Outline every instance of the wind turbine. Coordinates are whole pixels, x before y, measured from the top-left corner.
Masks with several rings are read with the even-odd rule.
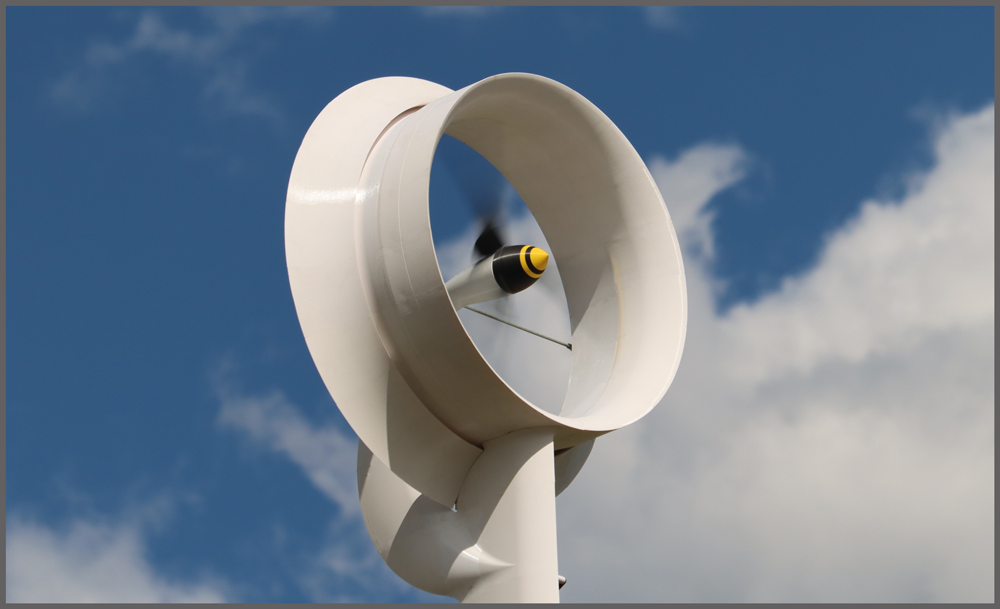
[[[637,421],[657,404],[673,379],[682,352],[686,325],[686,291],[679,245],[663,201],[643,162],[626,138],[599,109],[570,88],[534,74],[500,74],[456,91],[427,81],[400,77],[373,79],[346,90],[321,112],[304,137],[290,176],[285,221],[286,259],[297,312],[312,358],[338,407],[359,437],[358,476],[362,514],[376,548],[396,574],[419,588],[468,602],[558,602],[562,579],[557,570],[555,496],[569,485],[585,462],[596,437]],[[572,333],[572,370],[561,412],[549,413],[523,397],[489,365],[462,324],[458,311],[483,299],[508,298],[513,280],[538,279],[549,260],[558,262]],[[483,259],[445,283],[435,253],[428,211],[429,174],[435,151],[444,134],[464,142],[497,168],[523,198],[546,238],[550,252],[534,251],[529,243],[507,250],[482,240]]]

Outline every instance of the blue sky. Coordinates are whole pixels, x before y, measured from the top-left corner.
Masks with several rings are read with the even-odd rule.
[[[10,7],[7,11],[7,600],[41,598],[43,574],[74,598],[116,593],[121,600],[360,601],[440,601],[399,581],[375,553],[357,511],[351,433],[315,370],[298,326],[285,269],[283,234],[285,189],[296,150],[313,118],[338,93],[364,80],[393,74],[423,78],[457,89],[499,72],[532,72],[560,81],[586,96],[615,122],[650,167],[682,237],[692,294],[692,324],[678,381],[654,416],[598,446],[579,481],[560,498],[560,567],[570,580],[563,600],[993,600],[993,8],[506,8],[160,9]],[[960,520],[959,532],[923,536],[893,529],[878,543],[906,554],[863,570],[868,540],[813,540],[813,550],[775,549],[771,514],[818,479],[840,489],[845,531],[899,518],[868,505],[851,467],[861,467],[876,482],[904,479],[878,505],[911,506],[927,499],[914,490],[932,483],[954,501],[908,514],[930,531]],[[616,503],[598,513],[600,489],[649,475],[628,456],[657,430],[671,439],[655,471],[677,470],[639,515]],[[640,558],[635,534],[607,523],[608,513],[648,523],[693,560]],[[762,445],[802,450],[829,445],[828,457],[859,440],[858,429],[885,431],[831,461],[812,455],[813,475],[788,473]],[[441,246],[468,247],[471,215],[457,210],[434,225]],[[727,480],[741,480],[743,520],[725,515]],[[853,267],[849,253],[893,249],[907,255]],[[699,380],[729,373],[735,393],[711,392]],[[697,451],[733,440],[748,452],[711,457]],[[718,362],[723,343],[758,366]],[[595,555],[618,555],[621,568],[602,568]],[[941,227],[956,227],[924,258]],[[864,452],[874,445],[897,447],[893,454]],[[975,168],[989,154],[989,181]],[[740,471],[738,463],[758,463],[754,476]],[[941,453],[930,474],[923,459]],[[826,526],[805,518],[804,532]]]

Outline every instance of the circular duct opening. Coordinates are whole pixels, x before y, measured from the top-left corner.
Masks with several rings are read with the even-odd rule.
[[[490,367],[518,394],[532,404],[551,414],[559,414],[565,400],[572,364],[572,352],[562,344],[571,342],[569,315],[557,261],[552,257],[539,281],[524,291],[460,309],[458,315],[466,332]],[[484,253],[504,245],[527,244],[549,251],[550,247],[532,214],[516,191],[496,168],[468,146],[445,134],[436,149],[431,174],[429,198],[430,220],[439,267],[445,283],[481,259]]]
[[[362,211],[368,266],[372,270],[373,310],[383,326],[379,333],[398,371],[436,417],[465,439],[477,444],[521,428],[554,425],[569,445],[638,420],[658,403],[677,369],[686,326],[686,296],[679,248],[663,202],[642,160],[619,130],[591,103],[564,85],[534,75],[511,74],[492,77],[429,103],[389,128],[375,146],[362,190],[370,189],[378,203]],[[540,226],[562,277],[573,347],[569,386],[558,416],[523,398],[487,364],[450,303],[432,240],[428,200],[432,160],[441,137],[447,135],[464,142],[500,171],[521,196]]]

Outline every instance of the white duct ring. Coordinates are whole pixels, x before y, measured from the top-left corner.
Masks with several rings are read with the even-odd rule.
[[[557,449],[571,447],[640,419],[660,400],[677,370],[686,328],[686,292],[679,246],[661,197],[641,158],[613,123],[586,99],[559,83],[531,74],[508,74],[492,77],[455,92],[429,82],[407,78],[376,79],[351,88],[328,105],[308,131],[293,166],[286,209],[286,253],[293,296],[310,352],[333,398],[363,442],[405,482],[444,505],[452,501],[484,442],[523,428],[553,427]],[[562,415],[551,415],[522,398],[493,371],[469,338],[449,300],[434,253],[428,210],[429,178],[434,151],[443,132],[465,142],[496,166],[519,192],[540,225],[561,271],[573,330],[573,368]]]

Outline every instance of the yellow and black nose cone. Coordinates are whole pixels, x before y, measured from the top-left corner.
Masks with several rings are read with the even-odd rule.
[[[493,255],[492,266],[494,278],[501,289],[509,294],[517,293],[531,286],[543,274],[548,262],[549,254],[542,249],[529,245],[515,245],[502,247]]]

